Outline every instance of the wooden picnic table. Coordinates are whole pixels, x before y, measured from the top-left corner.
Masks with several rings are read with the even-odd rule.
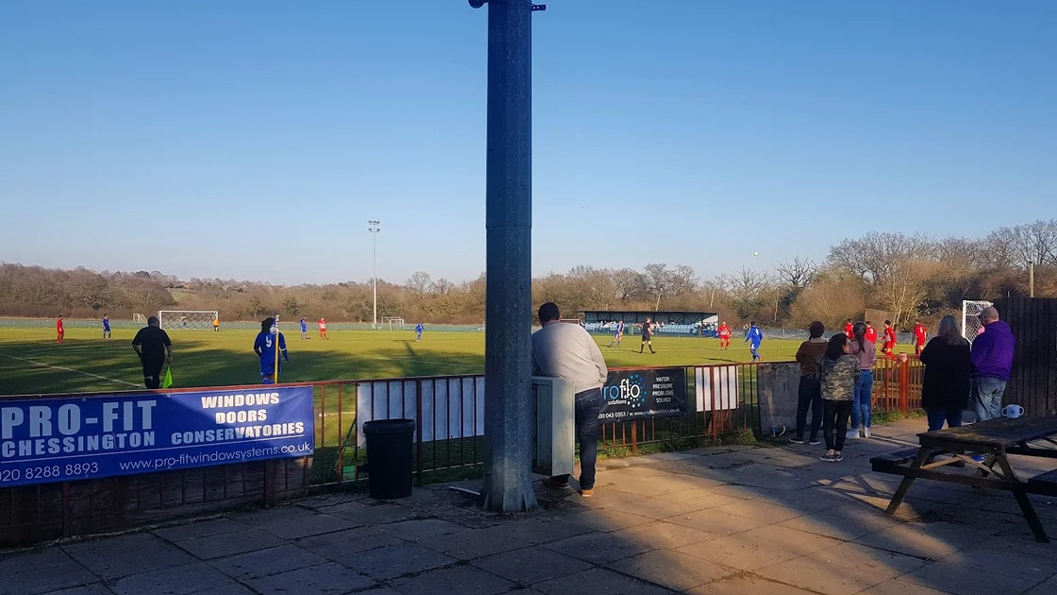
[[[1019,478],[1009,462],[1008,455],[1013,454],[1057,459],[1057,417],[1040,418],[998,418],[965,426],[918,434],[920,447],[871,458],[873,471],[904,476],[885,513],[892,515],[903,501],[910,487],[917,478],[1011,491],[1032,531],[1037,541],[1048,543],[1049,539],[1029,499],[1028,494],[1057,496],[1057,470],[1047,472],[1024,481]],[[984,457],[980,462],[975,457]]]

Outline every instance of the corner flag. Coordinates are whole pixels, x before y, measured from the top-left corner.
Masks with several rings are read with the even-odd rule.
[[[171,366],[167,368],[166,373],[161,384],[161,388],[164,389],[170,388],[173,384],[173,381],[171,371]]]

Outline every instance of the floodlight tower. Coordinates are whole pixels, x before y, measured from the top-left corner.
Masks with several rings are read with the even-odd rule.
[[[531,485],[532,443],[536,425],[531,404],[531,219],[531,12],[546,9],[527,0],[469,0],[470,7],[479,8],[488,2],[486,198],[486,286],[485,435],[488,450],[480,505],[488,510],[509,513],[533,509],[538,505]]]
[[[380,231],[380,221],[376,220],[368,220],[369,225],[368,230],[372,235],[372,252],[373,272],[372,276],[373,288],[373,317],[372,328],[377,328],[377,261],[376,240],[377,236]]]

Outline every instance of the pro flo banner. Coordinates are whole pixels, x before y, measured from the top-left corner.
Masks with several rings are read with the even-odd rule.
[[[246,390],[80,396],[17,400],[0,400],[0,488],[14,486],[77,480],[311,455],[314,450],[313,396],[312,387],[269,387]]]
[[[605,385],[602,389],[605,405],[599,417],[600,422],[606,423],[658,417],[668,417],[685,416],[687,412],[687,401],[685,369],[680,367],[675,368],[610,371]]]

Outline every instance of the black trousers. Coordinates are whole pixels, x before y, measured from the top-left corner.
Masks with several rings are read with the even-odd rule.
[[[823,417],[823,404],[821,394],[820,382],[816,376],[801,376],[798,391],[798,402],[796,422],[796,439],[803,440],[807,423],[807,416],[809,409],[811,412],[810,441],[817,440]]]
[[[852,409],[853,401],[840,401],[824,400],[824,409],[823,430],[827,450],[843,451],[848,427],[848,423]]]
[[[160,388],[161,380],[161,372],[164,362],[162,361],[158,361],[142,360],[143,371],[145,387],[149,389],[156,389]]]

